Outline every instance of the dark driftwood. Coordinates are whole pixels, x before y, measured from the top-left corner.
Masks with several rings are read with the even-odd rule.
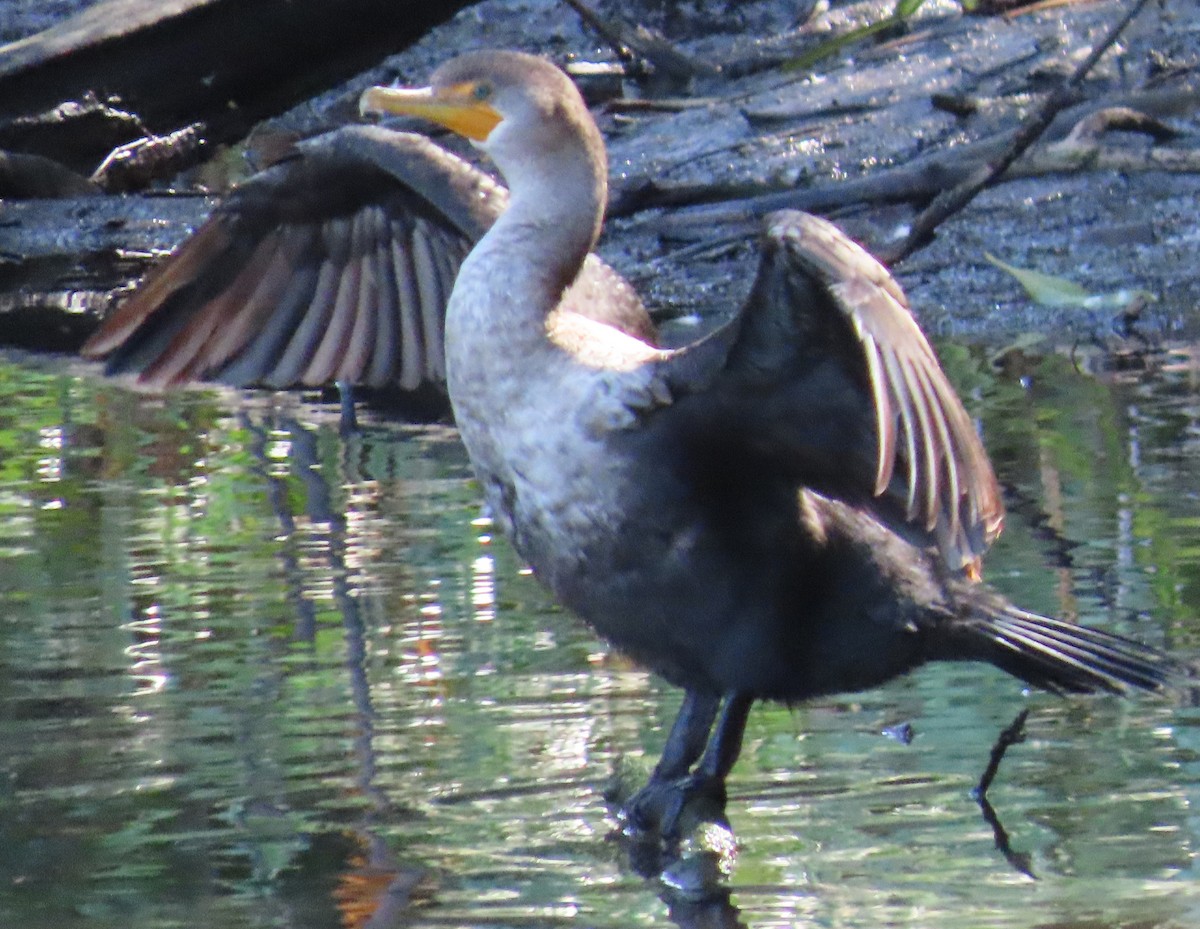
[[[953,187],[942,192],[915,218],[908,234],[902,242],[890,248],[882,258],[889,263],[899,261],[930,241],[936,228],[951,216],[960,211],[984,189],[994,184],[1027,149],[1043,136],[1056,117],[1073,102],[1083,81],[1104,53],[1147,4],[1149,0],[1136,0],[1077,67],[1064,85],[1054,90],[1038,109],[1020,124],[1008,145],[1000,154]]]
[[[70,19],[34,36],[0,47],[0,148],[47,155],[89,174],[115,146],[138,138],[142,128],[163,135],[195,123],[205,123],[207,140],[220,143],[242,137],[254,124],[374,65],[474,1],[470,0],[139,0],[104,0]],[[90,130],[62,115],[46,116],[65,103],[87,103],[109,104],[112,113]],[[112,125],[123,120],[121,115],[134,117],[113,132]]]
[[[877,171],[863,177],[805,188],[759,192],[724,189],[708,183],[663,185],[652,179],[634,178],[614,191],[609,216],[627,215],[655,206],[694,207],[674,214],[666,214],[654,227],[669,235],[719,224],[756,226],[762,216],[778,209],[797,209],[820,213],[855,204],[926,203],[939,193],[963,181],[1009,149],[1016,132],[1014,128],[946,151],[937,150],[896,167]],[[1084,121],[1115,108],[1135,109],[1141,117],[1167,117],[1193,113],[1200,104],[1200,78],[1190,74],[1181,80],[1162,87],[1107,94],[1060,111],[1044,134],[1043,140],[1064,141]],[[1075,153],[1076,163],[1065,163],[1067,149],[1076,152],[1097,147],[1095,138],[1078,139],[1046,156],[1038,155],[1028,164],[1017,162],[1010,172],[1014,177],[1055,170],[1079,169],[1082,156]],[[1192,170],[1187,157],[1164,157],[1160,163],[1153,158],[1142,158],[1147,169]],[[1039,170],[1038,161],[1048,157],[1058,166],[1045,162]],[[1151,122],[1152,135],[1158,137],[1160,130]]]
[[[0,152],[0,199],[11,198],[19,199],[76,196],[87,196],[100,192],[95,184],[81,175],[66,168],[56,161],[38,155]]]
[[[658,33],[640,25],[631,25],[619,19],[606,19],[581,0],[564,0],[588,26],[599,34],[625,63],[632,76],[638,76],[653,92],[679,91],[685,89],[692,78],[701,75],[713,77],[718,72],[713,66],[685,54]]]

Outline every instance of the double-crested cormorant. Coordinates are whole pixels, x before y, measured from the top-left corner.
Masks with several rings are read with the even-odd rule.
[[[974,579],[977,560],[1002,526],[1002,506],[996,480],[974,428],[888,272],[834,227],[814,217],[788,211],[768,218],[759,273],[745,307],[714,334],[679,350],[662,350],[587,315],[573,284],[599,232],[606,195],[606,160],[601,135],[571,81],[550,62],[519,53],[487,52],[461,56],[438,68],[428,89],[368,89],[362,110],[424,116],[469,137],[490,156],[510,187],[509,204],[463,261],[450,298],[446,321],[447,383],[457,423],[494,516],[543,583],[614,645],[685,690],[687,695],[650,782],[627,808],[635,822],[673,834],[685,799],[699,791],[724,799],[724,780],[737,757],[747,714],[754,700],[794,701],[878,685],[932,659],[986,661],[1036,686],[1065,693],[1160,688],[1177,669],[1162,653],[1123,638],[1020,610]]]
[[[488,176],[421,136],[370,126],[344,128],[297,144],[289,157],[244,182],[103,323],[82,348],[85,357],[104,358],[110,374],[132,374],[149,387],[166,387],[189,381],[213,380],[236,386],[294,387],[334,383],[424,392],[427,399],[444,398],[445,359],[443,333],[445,305],[463,257],[505,207],[507,192]],[[653,327],[634,290],[596,256],[589,256],[576,282],[580,310],[641,338],[654,339]]]

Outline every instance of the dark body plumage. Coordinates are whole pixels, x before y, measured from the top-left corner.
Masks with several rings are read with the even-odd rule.
[[[887,332],[903,309],[888,292],[867,286],[856,305],[840,305],[812,270],[812,255],[824,254],[831,281],[866,280],[881,269],[826,222],[802,213],[782,213],[772,217],[758,279],[743,313],[705,343],[652,360],[655,401],[638,409],[636,421],[605,432],[589,472],[613,482],[618,509],[591,515],[586,528],[547,527],[540,503],[531,518],[510,487],[493,503],[514,515],[508,528],[519,548],[565,603],[636,659],[683,688],[719,695],[738,693],[788,702],[875,686],[933,659],[987,661],[1036,686],[1058,691],[1112,691],[1161,685],[1170,668],[1159,653],[1114,636],[1021,611],[973,578],[976,559],[999,530],[1001,506],[991,470],[971,431],[927,450],[926,470],[910,491],[908,462],[897,469],[883,493],[874,495],[877,415],[858,330]],[[927,384],[927,393],[899,388],[897,433],[940,415],[951,421],[962,411],[939,372],[914,363],[913,385]],[[911,491],[918,519],[907,518]],[[963,488],[952,511],[951,487]]]

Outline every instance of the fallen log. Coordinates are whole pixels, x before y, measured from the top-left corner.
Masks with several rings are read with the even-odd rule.
[[[51,28],[0,48],[0,148],[51,157],[82,173],[90,173],[112,149],[148,133],[165,134],[203,122],[208,142],[223,143],[243,137],[253,125],[362,71],[404,47],[475,0],[255,0],[104,0]]]

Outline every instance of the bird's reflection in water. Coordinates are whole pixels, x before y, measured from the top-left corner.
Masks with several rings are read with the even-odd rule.
[[[680,929],[745,929],[749,925],[742,920],[740,910],[730,901],[728,893],[697,901],[693,900],[664,897],[669,917]]]
[[[347,553],[356,549],[356,540],[350,538],[349,505],[363,506],[365,497],[352,489],[373,486],[374,480],[361,472],[364,461],[355,457],[365,433],[356,428],[339,442],[339,467],[343,490],[349,489],[346,506],[338,506],[319,449],[319,431],[289,416],[259,420],[242,410],[238,422],[251,438],[248,447],[280,527],[278,555],[295,619],[292,639],[313,645],[317,629],[317,606],[309,589],[299,554],[303,545],[284,473],[293,474],[303,485],[304,522],[327,527],[326,561],[332,599],[345,637],[345,667],[354,714],[353,749],[356,791],[367,800],[360,821],[339,832],[314,836],[305,856],[316,868],[333,866],[323,882],[325,902],[334,905],[344,929],[384,929],[409,923],[412,906],[430,893],[428,869],[400,862],[381,830],[413,816],[413,811],[399,808],[378,784],[379,757],[376,745],[377,715],[367,671],[367,635],[359,603],[349,580],[356,575]],[[281,471],[280,456],[286,459],[286,472]]]

